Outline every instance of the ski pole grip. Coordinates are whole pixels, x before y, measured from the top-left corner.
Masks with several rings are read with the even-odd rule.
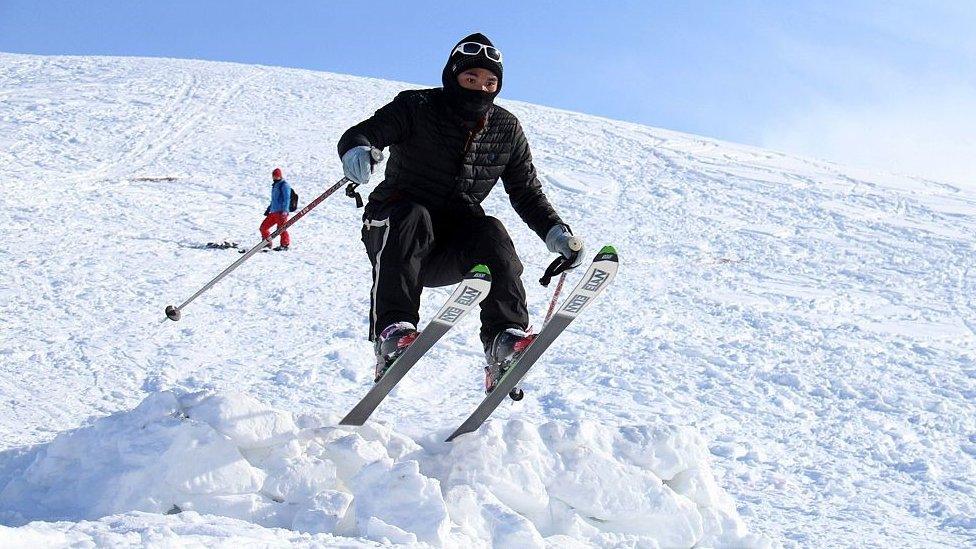
[[[560,255],[547,268],[542,278],[540,278],[539,282],[543,287],[547,287],[551,281],[553,277],[557,276],[568,269],[572,263],[570,260]]]
[[[566,258],[561,255],[552,262],[546,270],[543,276],[539,281],[543,287],[547,287],[553,277],[557,276],[569,269],[576,257],[583,248],[583,244],[582,240],[574,236],[570,236],[567,242],[568,248],[576,254],[571,258]]]
[[[574,236],[570,236],[567,242],[567,244],[571,251],[576,252],[580,252],[583,248],[583,244],[582,240]]]

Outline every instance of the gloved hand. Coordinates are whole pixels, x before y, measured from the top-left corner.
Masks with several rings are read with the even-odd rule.
[[[367,183],[371,174],[374,163],[370,146],[357,146],[348,150],[341,158],[345,177],[355,183],[362,185]]]
[[[545,239],[546,244],[550,252],[560,254],[567,259],[571,261],[570,268],[575,268],[581,264],[584,252],[584,248],[582,240],[573,236],[567,225],[557,224],[552,227],[548,232]]]

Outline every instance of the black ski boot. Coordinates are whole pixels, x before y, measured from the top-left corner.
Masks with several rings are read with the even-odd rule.
[[[535,338],[535,334],[529,335],[525,331],[515,328],[509,328],[497,334],[490,342],[485,352],[487,364],[485,368],[486,375],[485,380],[485,394],[491,393],[505,373],[518,359],[524,352]],[[516,387],[508,394],[513,400],[518,401],[524,397],[524,393],[520,388]]]
[[[376,358],[376,365],[374,382],[378,382],[395,361],[420,334],[414,325],[408,322],[397,322],[384,329],[374,342],[374,350]]]

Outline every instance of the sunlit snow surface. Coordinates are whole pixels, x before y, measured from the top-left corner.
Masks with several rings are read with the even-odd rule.
[[[268,527],[397,543],[425,543],[437,546],[543,547],[547,545],[620,544],[663,547],[770,545],[749,535],[730,498],[717,486],[709,468],[708,450],[693,428],[654,426],[608,428],[591,421],[534,425],[518,420],[492,423],[451,445],[429,436],[421,444],[375,423],[355,430],[334,427],[337,418],[298,417],[268,408],[243,394],[159,392],[150,396],[133,411],[116,414],[9,459],[3,474],[7,484],[0,492],[0,520],[33,532],[53,528],[29,521],[89,520],[135,512],[180,514],[190,512],[229,517]],[[0,538],[16,541],[20,531],[0,530]],[[328,543],[335,538],[319,536],[302,541]]]
[[[163,306],[177,304],[239,256],[233,251],[200,249],[207,241],[255,242],[274,166],[281,166],[305,203],[342,175],[334,144],[342,131],[392,98],[403,84],[296,70],[175,60],[40,57],[0,54],[0,172],[4,185],[0,234],[0,502],[3,544],[149,543],[167,540],[364,546],[376,541],[450,543],[567,543],[762,544],[764,537],[787,546],[962,546],[976,543],[976,280],[976,195],[923,179],[857,170],[702,138],[518,103],[505,103],[524,123],[548,196],[592,252],[609,242],[620,250],[622,266],[613,287],[567,331],[525,381],[526,400],[503,405],[484,430],[447,445],[439,443],[480,401],[482,360],[473,319],[467,319],[419,364],[375,414],[376,424],[357,432],[334,427],[371,383],[371,348],[364,340],[370,270],[359,239],[359,212],[348,197],[334,195],[294,228],[291,252],[258,255],[191,306],[178,324],[163,319]],[[550,293],[534,283],[551,258],[541,241],[518,220],[500,187],[484,205],[508,226],[523,260],[533,322],[540,324]],[[222,398],[231,409],[255,407],[280,439],[252,439],[214,403]],[[657,471],[642,443],[661,435],[691,473]],[[153,435],[122,429],[151,411]],[[448,290],[427,291],[425,319]],[[662,513],[647,525],[627,512]],[[178,500],[188,505],[182,513],[161,516]],[[707,538],[706,530],[742,538]]]

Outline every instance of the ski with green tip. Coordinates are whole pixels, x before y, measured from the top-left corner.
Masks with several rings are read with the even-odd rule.
[[[616,274],[619,262],[616,250],[611,246],[604,246],[596,256],[581,280],[565,300],[549,322],[545,325],[525,351],[501,378],[493,391],[489,393],[464,423],[447,438],[448,443],[460,435],[477,430],[515,387],[522,378],[554,341],[585,308],[610,285]]]
[[[363,425],[371,414],[414,365],[423,357],[425,353],[471,310],[477,307],[489,292],[491,284],[491,274],[487,266],[480,264],[471,269],[446,302],[417,338],[389,368],[357,405],[340,421],[340,425]]]

